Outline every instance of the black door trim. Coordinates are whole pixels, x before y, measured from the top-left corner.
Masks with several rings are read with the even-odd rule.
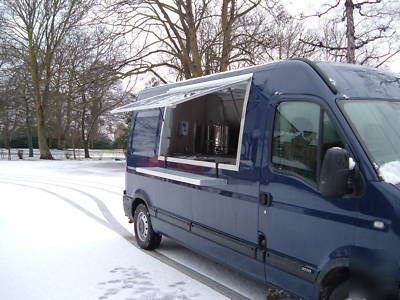
[[[192,233],[247,256],[275,267],[308,281],[315,282],[318,274],[317,270],[315,267],[303,262],[290,258],[267,249],[263,248],[258,245],[246,242],[236,238],[234,238],[224,233],[211,229],[199,224],[174,215],[164,210],[156,208],[148,208],[151,212],[151,216],[155,217],[170,224],[174,225],[186,231],[192,232]]]
[[[272,266],[280,269],[297,276],[308,281],[315,282],[317,277],[318,273],[315,267],[295,259],[287,257],[272,251],[267,250],[265,260],[266,263]]]

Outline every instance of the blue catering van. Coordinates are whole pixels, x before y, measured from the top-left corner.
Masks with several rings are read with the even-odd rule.
[[[146,89],[140,93],[136,102],[117,108],[114,112],[133,111],[132,122],[127,151],[126,186],[123,197],[125,214],[133,224],[138,245],[145,249],[156,249],[164,235],[214,260],[240,271],[268,286],[285,290],[296,296],[308,299],[347,299],[355,299],[357,292],[366,299],[390,297],[398,300],[400,274],[400,77],[376,69],[347,64],[318,62],[299,59],[277,62],[193,79]]]

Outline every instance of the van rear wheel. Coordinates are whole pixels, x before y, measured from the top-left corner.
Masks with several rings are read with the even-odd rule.
[[[157,248],[160,244],[162,236],[154,231],[152,227],[150,216],[148,210],[144,204],[139,204],[136,209],[134,215],[134,228],[136,240],[140,248],[148,250],[152,250]]]

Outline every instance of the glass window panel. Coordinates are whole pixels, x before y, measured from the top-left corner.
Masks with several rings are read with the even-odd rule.
[[[316,182],[317,156],[317,152],[319,135],[320,105],[308,102],[295,101],[291,102],[284,102],[279,105],[276,112],[273,137],[272,150],[272,164],[279,169],[289,171],[309,180]]]
[[[141,111],[137,112],[134,121],[134,130],[132,130],[131,147],[134,155],[148,156],[152,156],[156,155],[157,148],[157,144],[159,132],[160,110],[158,109],[152,109],[154,110]]]

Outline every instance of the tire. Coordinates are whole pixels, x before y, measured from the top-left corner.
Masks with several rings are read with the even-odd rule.
[[[350,281],[348,280],[346,280],[334,288],[328,299],[331,300],[344,300],[348,298],[349,297],[350,285]]]
[[[347,300],[345,299],[352,300],[382,300],[387,298],[379,296],[380,295],[369,290],[367,286],[361,282],[357,280],[346,280],[340,284],[333,290],[328,299],[331,300]]]
[[[140,248],[147,250],[151,250],[155,249],[160,246],[162,236],[154,231],[152,227],[150,216],[149,212],[144,204],[139,204],[136,209],[134,213],[134,229],[136,241]]]

